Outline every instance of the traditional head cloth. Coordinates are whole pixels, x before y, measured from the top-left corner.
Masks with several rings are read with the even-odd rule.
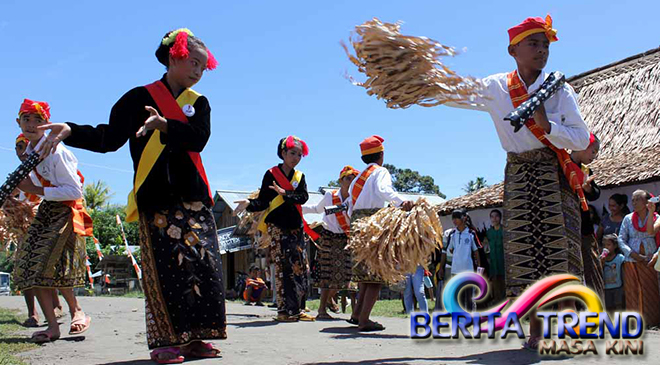
[[[164,37],[161,43],[164,46],[169,47],[169,55],[176,59],[185,59],[189,57],[188,40],[188,36],[195,36],[188,28],[181,28],[170,32]],[[206,68],[208,70],[212,70],[217,67],[218,63],[209,49],[207,49],[208,58]]]
[[[341,170],[339,178],[340,180],[347,176],[355,175],[355,176],[359,175],[360,171],[353,168],[352,166],[348,165]]]
[[[596,142],[599,142],[599,140],[595,135],[594,133],[590,133],[590,135],[589,146],[590,146]]]
[[[291,149],[297,147],[301,149],[303,157],[307,156],[309,152],[307,144],[303,140],[296,136],[291,135],[282,139],[278,145],[278,156],[283,159],[283,151]]]
[[[537,33],[545,33],[549,41],[552,42],[558,41],[556,30],[552,28],[552,19],[550,15],[546,15],[545,21],[542,17],[527,18],[521,23],[509,29],[508,32],[510,40],[510,45],[514,45],[518,43],[528,36]]]
[[[383,138],[377,135],[372,136],[367,138],[360,143],[360,147],[362,156],[368,155],[384,151],[384,147],[382,143],[384,140]]]
[[[21,142],[23,142],[27,144],[29,143],[29,141],[22,133],[17,136],[15,144],[17,145],[18,144]]]
[[[20,118],[21,114],[37,114],[43,119],[47,121],[50,119],[50,108],[47,102],[34,101],[29,99],[24,99],[23,103],[22,103],[18,114]]]

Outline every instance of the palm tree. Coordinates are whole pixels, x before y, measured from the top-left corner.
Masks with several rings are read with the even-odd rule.
[[[99,180],[86,185],[85,186],[83,195],[87,205],[87,209],[94,210],[102,206],[106,205],[110,198],[113,194],[110,192],[109,188],[105,182]]]
[[[476,180],[471,180],[467,183],[463,189],[465,192],[469,194],[474,192],[480,189],[487,187],[488,185],[485,178],[483,177],[477,177]]]

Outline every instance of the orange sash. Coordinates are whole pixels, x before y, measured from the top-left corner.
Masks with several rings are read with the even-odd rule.
[[[350,232],[350,226],[348,223],[345,211],[340,211],[335,213],[334,213],[337,220],[342,230],[348,235]],[[339,191],[335,191],[332,195],[332,204],[336,206],[342,204],[341,200],[339,196]]]
[[[568,180],[571,187],[578,197],[583,211],[588,211],[588,207],[582,186],[584,179],[584,174],[580,167],[572,161],[567,151],[556,147],[548,140],[545,132],[541,127],[537,125],[534,119],[530,118],[525,124],[528,129],[532,132],[537,139],[556,153],[558,160],[564,174]],[[507,84],[509,92],[514,108],[516,108],[529,98],[527,91],[524,85],[521,81],[516,70],[511,72],[507,76]]]
[[[74,232],[80,236],[87,237],[93,236],[93,222],[91,217],[86,210],[84,203],[84,199],[82,198],[73,201],[62,201],[62,203],[68,206],[72,209],[73,217],[72,215]],[[44,188],[53,186],[49,181],[44,178],[34,170],[34,172]],[[81,184],[84,183],[84,177],[78,170],[77,173],[80,178]]]
[[[369,167],[363,171],[357,179],[351,193],[352,203],[354,206],[362,191],[365,183],[368,178],[378,166],[374,164]]]

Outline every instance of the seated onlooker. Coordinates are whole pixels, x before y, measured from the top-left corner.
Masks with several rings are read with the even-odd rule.
[[[259,306],[263,306],[262,299],[265,294],[266,290],[266,284],[260,276],[260,269],[255,265],[250,267],[249,276],[246,280],[246,285],[243,297],[245,301],[245,305],[249,305],[252,303],[256,303],[255,305]]]
[[[618,239],[616,234],[610,234],[603,237],[603,242],[604,250],[608,251],[606,255],[603,253],[600,257],[603,264],[603,274],[605,293],[605,304],[606,308],[609,312],[620,311],[625,308],[625,302],[623,285],[622,268],[625,258],[620,252],[618,244]]]

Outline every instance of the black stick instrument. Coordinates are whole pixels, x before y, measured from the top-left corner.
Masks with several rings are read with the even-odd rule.
[[[4,184],[0,188],[0,207],[3,206],[6,200],[16,188],[20,182],[24,180],[34,168],[38,165],[41,160],[39,153],[35,151],[29,155],[27,159],[21,163],[17,169],[10,173],[7,179]]]
[[[557,71],[550,73],[550,74],[535,93],[531,94],[528,99],[505,117],[504,120],[508,120],[514,128],[514,132],[518,132],[532,116],[536,110],[558,90],[565,82],[565,77],[563,73]]]

